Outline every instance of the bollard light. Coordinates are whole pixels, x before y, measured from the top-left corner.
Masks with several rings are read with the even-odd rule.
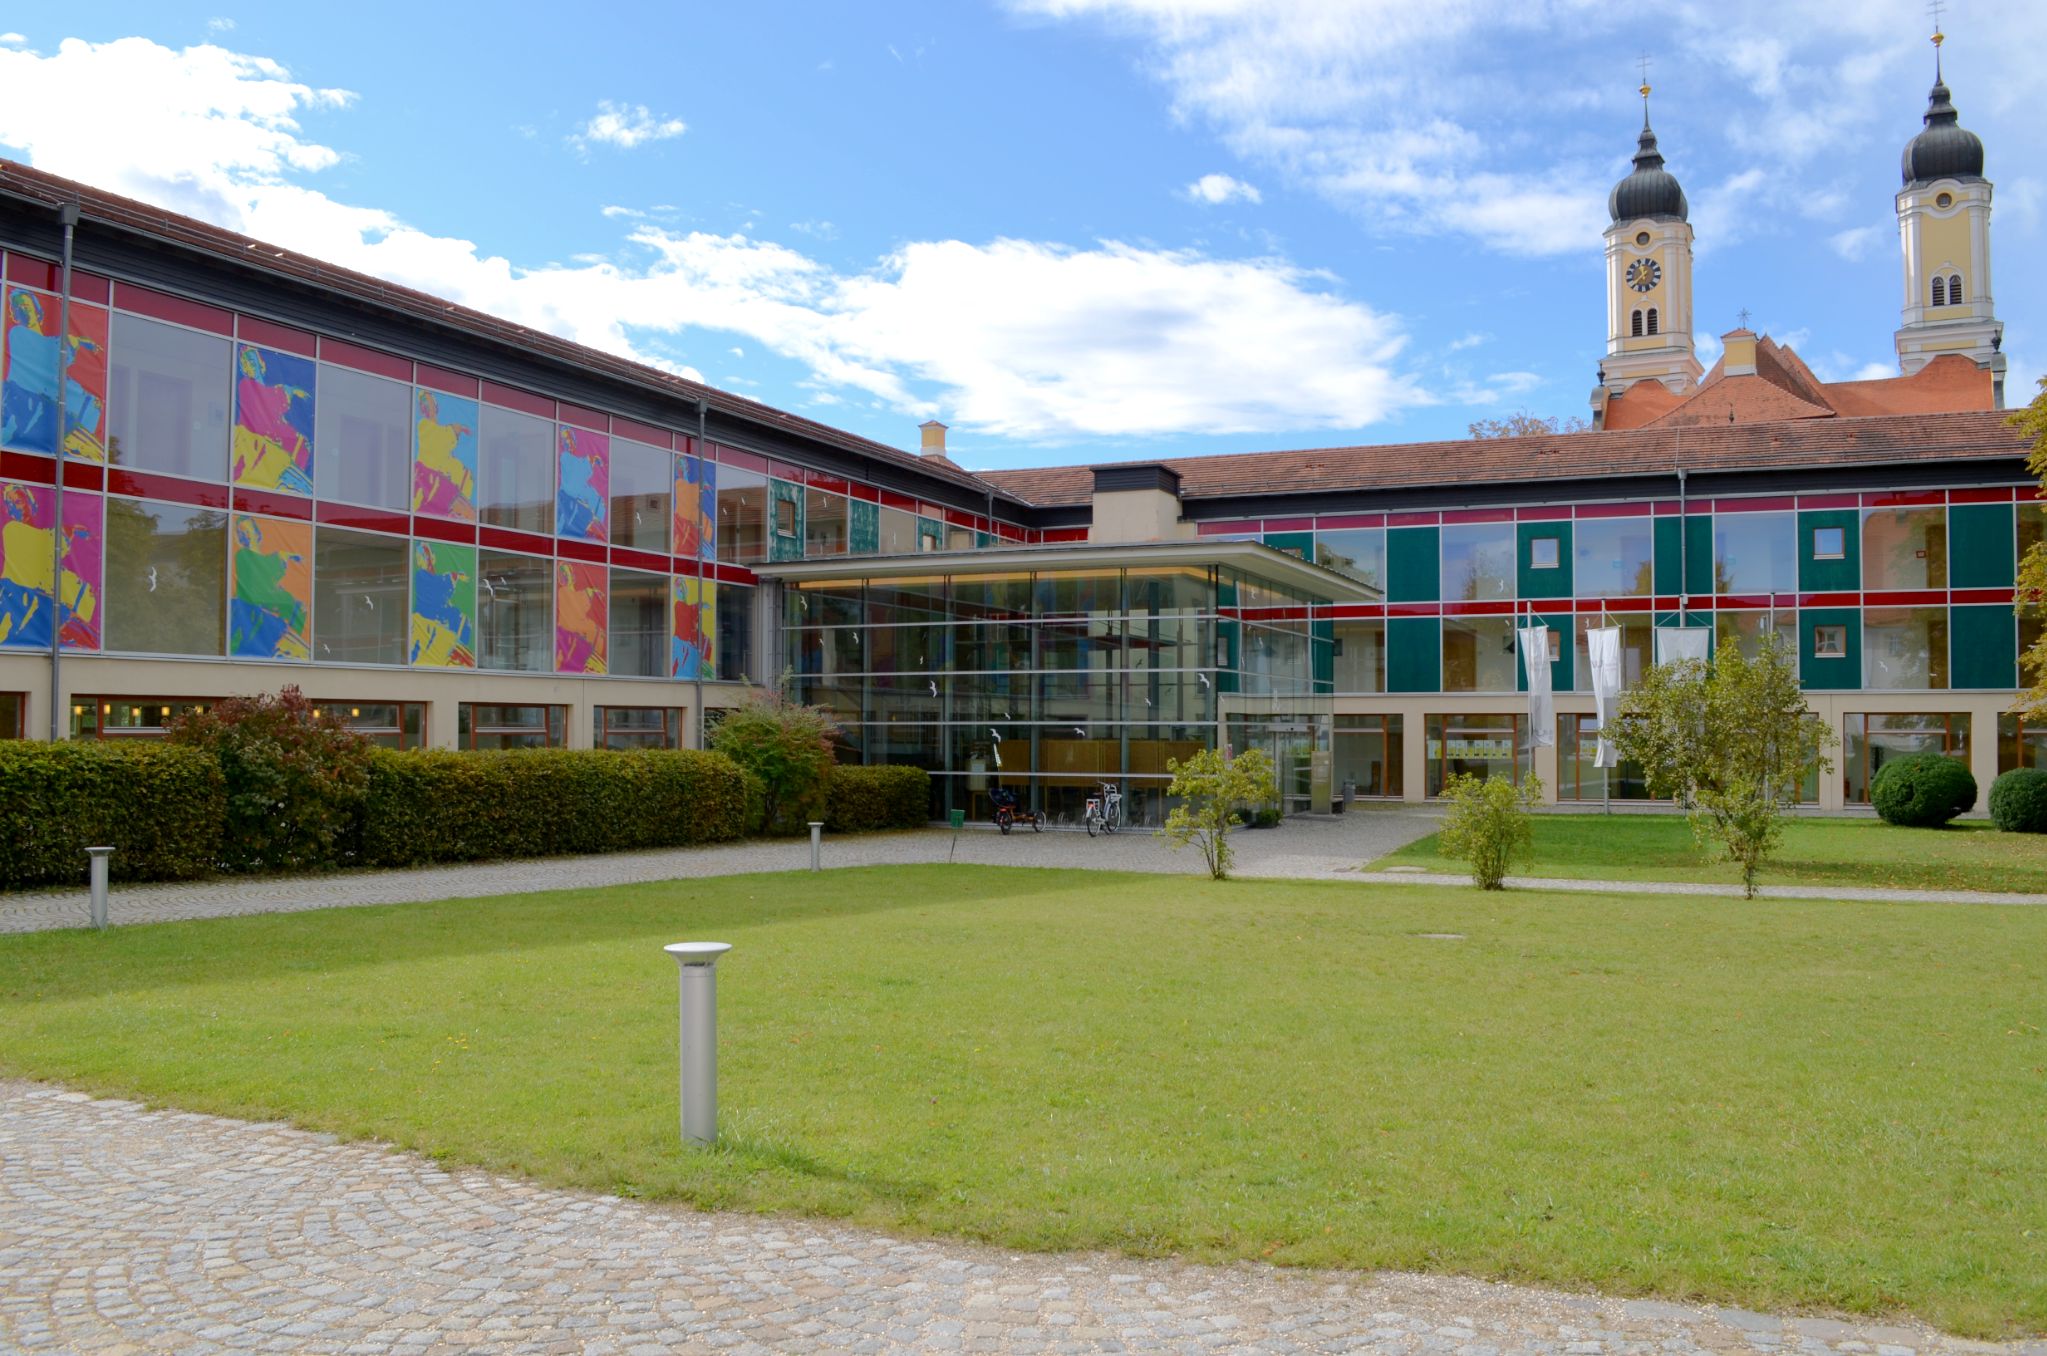
[[[823,821],[808,821],[810,835],[810,869],[814,872],[821,871],[821,835],[823,827]]]
[[[722,942],[685,942],[666,945],[665,950],[679,963],[679,1018],[680,1128],[684,1143],[712,1144],[717,1132],[716,1004],[715,962],[732,947]]]
[[[85,848],[90,860],[89,872],[90,890],[90,914],[91,924],[95,929],[104,931],[109,924],[108,901],[108,883],[109,857],[115,849],[109,845]]]

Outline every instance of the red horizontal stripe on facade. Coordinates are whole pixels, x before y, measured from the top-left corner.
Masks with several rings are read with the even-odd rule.
[[[1385,604],[1336,604],[1317,609],[1318,617],[1334,620],[1355,620],[1382,619],[1386,614]]]
[[[307,521],[313,519],[313,505],[310,499],[271,491],[237,488],[233,492],[233,505],[237,511],[275,516]]]
[[[979,520],[973,515],[964,511],[950,508],[943,508],[943,521],[950,525],[970,529],[977,527]]]
[[[1382,513],[1366,513],[1346,515],[1318,515],[1315,521],[1317,530],[1344,530],[1381,528],[1385,526],[1386,515]]]
[[[553,539],[547,536],[487,525],[480,525],[477,532],[478,545],[492,549],[515,551],[531,554],[552,555]]]
[[[1827,509],[1854,509],[1860,507],[1860,500],[1858,495],[1850,493],[1838,494],[1802,494],[1797,497],[1797,508],[1804,510]]]
[[[413,365],[411,360],[346,342],[322,336],[319,341],[319,355],[322,360],[368,373],[410,383],[413,377]]]
[[[880,503],[882,492],[872,486],[857,481],[850,484],[850,493],[852,498],[871,503]]]
[[[475,544],[477,537],[477,528],[474,524],[454,522],[423,516],[413,518],[412,530],[415,535],[457,544]]]
[[[1387,617],[1433,617],[1440,614],[1441,607],[1439,603],[1402,602],[1398,603],[1389,602],[1386,606]]]
[[[1521,508],[1515,510],[1516,521],[1550,521],[1570,519],[1574,514],[1570,505],[1553,505]]]
[[[1882,507],[1940,505],[1946,500],[1945,492],[1940,490],[1865,492],[1861,497],[1862,507]]]
[[[6,258],[5,277],[9,282],[36,288],[55,294],[61,291],[61,269],[58,263],[11,251]],[[101,275],[85,272],[74,267],[72,278],[72,295],[74,299],[104,306],[110,303],[111,282]]]
[[[1842,592],[1838,593],[1815,593],[1801,594],[1797,596],[1797,606],[1802,607],[1858,607],[1861,601],[1861,594],[1853,592]]]
[[[631,548],[612,547],[610,563],[658,573],[668,573],[671,567],[667,556]]]
[[[323,501],[316,506],[316,521],[321,524],[356,530],[362,530],[404,535],[410,532],[410,518],[403,512]]]
[[[55,479],[54,458],[39,455],[8,451],[0,451],[0,478],[38,484],[53,484]]]
[[[913,514],[918,511],[918,501],[913,497],[902,495],[893,491],[883,489],[878,492],[881,506]]]
[[[569,539],[558,539],[555,543],[555,552],[558,556],[595,563],[605,563],[607,554],[605,547],[599,544]]]
[[[1502,508],[1500,509],[1476,509],[1445,511],[1440,515],[1443,525],[1492,523],[1513,521],[1515,510]]]
[[[1313,531],[1316,521],[1310,517],[1267,519],[1263,521],[1263,532]]]
[[[244,315],[237,317],[237,334],[240,341],[307,357],[317,357],[318,339],[310,333]]]
[[[1713,499],[1710,503],[1696,500],[1692,506],[1693,512],[1702,512],[1708,508],[1717,513],[1772,512],[1792,511],[1799,506],[1791,495]],[[1850,507],[1855,506],[1855,495],[1847,495],[1846,499]]]
[[[805,482],[808,487],[838,494],[845,495],[850,494],[850,482],[843,478],[816,471],[806,471]]]
[[[1580,505],[1575,508],[1574,516],[1581,519],[1602,519],[1647,516],[1653,507],[1647,503],[1610,503],[1603,504]],[[1676,506],[1672,503],[1670,512],[1675,513]]]
[[[766,462],[767,474],[775,478],[801,485],[803,478],[803,468],[793,464],[770,459]]]
[[[1773,595],[1773,606],[1779,609],[1788,609],[1797,606],[1798,595],[1791,593],[1780,593]]]
[[[611,432],[616,435],[654,446],[673,450],[675,436],[668,430],[615,416],[611,417]]]
[[[721,464],[766,475],[768,467],[766,459],[755,454],[726,446],[714,444],[711,447],[716,461]]]
[[[2008,588],[1955,589],[1949,593],[1949,601],[1954,604],[1986,604],[2011,605],[2014,598],[2014,591]]]
[[[1862,602],[1865,607],[1917,607],[1944,606],[1949,602],[1947,590],[1901,590],[1897,591],[1865,592],[1862,596]]]
[[[550,420],[555,419],[555,403],[551,398],[485,380],[481,384],[481,399],[499,406]]]
[[[2013,487],[1997,487],[1957,489],[1948,492],[1948,502],[1961,504],[2010,502],[2014,496]]]
[[[1677,516],[1685,506],[1681,501],[1673,500],[1665,500],[1653,502],[1652,511],[1655,516]]]
[[[1387,524],[1388,528],[1397,527],[1433,526],[1440,522],[1440,514],[1432,512],[1410,512],[1388,513]]]
[[[1260,527],[1256,520],[1248,521],[1206,521],[1196,522],[1197,536],[1210,536],[1256,534]]]
[[[1741,595],[1725,594],[1712,600],[1712,605],[1722,609],[1767,609],[1773,607],[1773,596],[1769,594],[1757,595]]]
[[[716,580],[721,583],[735,584],[752,586],[758,584],[758,576],[748,569],[733,565],[717,564],[709,567],[710,571],[715,573]]]
[[[190,301],[126,283],[120,283],[115,290],[116,305],[123,309],[158,319],[227,336],[234,334],[234,315],[225,309]]]
[[[134,496],[203,507],[226,509],[228,505],[228,490],[225,486],[148,473],[135,472],[117,468],[108,468],[108,489],[110,493]]]
[[[89,491],[100,491],[104,488],[105,469],[97,464],[67,459],[64,466],[64,483],[67,488]]]
[[[1084,528],[1045,529],[1042,539],[1045,543],[1071,543],[1088,541],[1089,529]]]
[[[480,397],[480,378],[419,362],[416,366],[416,380],[419,385],[474,399]]]
[[[1515,602],[1504,600],[1446,602],[1442,604],[1442,613],[1446,616],[1484,616],[1507,615],[1514,613],[1518,606]]]
[[[579,426],[601,432],[608,432],[611,426],[608,414],[565,402],[557,402],[557,416],[561,422]]]

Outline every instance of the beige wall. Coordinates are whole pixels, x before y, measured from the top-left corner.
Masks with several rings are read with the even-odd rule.
[[[1092,498],[1092,514],[1088,541],[1092,543],[1122,543],[1194,539],[1198,535],[1194,524],[1181,520],[1182,506],[1178,498],[1162,489],[1096,492]]]

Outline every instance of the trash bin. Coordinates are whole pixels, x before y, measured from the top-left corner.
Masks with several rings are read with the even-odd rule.
[[[1339,812],[1348,808],[1355,799],[1356,787],[1354,780],[1346,779],[1342,786],[1342,797],[1338,807]]]

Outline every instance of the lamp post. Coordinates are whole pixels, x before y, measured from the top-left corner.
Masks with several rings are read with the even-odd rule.
[[[680,1127],[683,1142],[708,1145],[716,1141],[717,1117],[716,1016],[716,961],[732,947],[722,942],[685,942],[666,945],[665,949],[679,964],[679,1029]]]

